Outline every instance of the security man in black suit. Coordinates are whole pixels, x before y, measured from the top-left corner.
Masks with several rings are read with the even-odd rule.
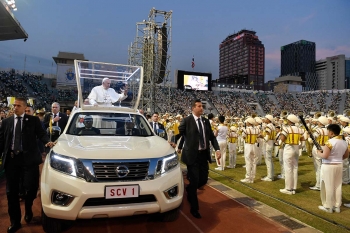
[[[158,122],[159,118],[159,116],[158,112],[154,112],[151,118],[151,122],[150,123],[152,128],[157,135],[158,135],[158,129],[162,130],[164,131],[164,135],[163,137],[166,141],[168,137],[164,127],[161,123]]]
[[[68,120],[68,116],[64,113],[60,112],[60,104],[56,102],[52,103],[52,112],[47,114],[44,118],[44,124],[47,129],[50,125],[50,121],[52,121],[52,125],[60,127],[62,132],[65,128],[67,124]]]
[[[136,128],[133,127],[135,127],[135,123],[130,119],[126,119],[125,122],[125,126],[120,128],[118,128],[116,129],[116,133],[117,135],[121,135],[132,136],[132,135],[136,136],[140,136],[140,130]]]
[[[197,189],[201,187],[207,183],[209,166],[208,162],[211,163],[210,147],[209,140],[216,151],[216,155],[219,161],[221,156],[219,145],[215,137],[208,119],[201,117],[203,113],[203,108],[201,100],[195,100],[192,104],[192,114],[181,121],[179,128],[180,135],[184,138],[184,146],[183,146],[181,159],[187,166],[187,173],[189,177],[189,184],[186,189],[191,208],[190,213],[196,218],[201,218],[199,211],[198,213],[199,208],[197,194]]]
[[[84,122],[85,127],[81,128],[77,128],[77,134],[80,135],[98,135],[100,134],[100,130],[92,126],[93,124],[93,120],[92,116],[88,115],[87,114],[84,118]]]
[[[28,224],[31,221],[33,216],[32,207],[33,202],[36,197],[39,184],[39,164],[43,161],[38,151],[37,138],[41,140],[46,146],[52,147],[54,143],[50,142],[45,130],[42,127],[38,117],[25,114],[25,109],[27,106],[27,102],[25,98],[16,98],[14,104],[14,116],[12,116],[3,120],[0,130],[0,154],[2,153],[3,165],[5,169],[5,176],[7,181],[6,188],[8,203],[8,212],[10,217],[11,225],[8,227],[7,232],[11,233],[16,231],[21,228],[21,212],[19,200],[19,186],[21,174],[23,177],[23,185],[25,192],[24,196],[25,202],[25,220]]]

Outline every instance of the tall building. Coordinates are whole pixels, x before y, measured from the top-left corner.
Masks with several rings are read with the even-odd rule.
[[[348,58],[346,58],[345,63],[345,87],[346,89],[350,89],[350,57]]]
[[[338,56],[328,57],[324,59],[316,61],[316,71],[318,79],[318,85],[320,90],[343,89],[349,89],[350,69],[350,58],[346,58],[345,55],[336,55]]]
[[[303,89],[307,91],[312,90],[317,90],[318,86],[317,77],[315,69],[315,63],[316,51],[315,53],[316,46],[314,42],[303,40],[298,41],[281,47],[281,76],[286,76],[288,75],[301,77]]]
[[[265,49],[263,44],[258,38],[255,31],[247,30],[242,30],[237,33],[228,36],[220,45],[219,77],[218,82],[229,84],[237,84],[251,85],[256,90],[264,90],[265,58]]]

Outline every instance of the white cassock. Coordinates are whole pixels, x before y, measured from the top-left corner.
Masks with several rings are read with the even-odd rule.
[[[121,101],[127,98],[127,96],[123,93],[124,94],[119,94],[112,88],[107,89],[109,90],[104,89],[102,85],[101,86],[97,86],[92,89],[88,97],[90,104],[95,105],[95,104],[102,105],[112,105],[112,103],[114,103],[118,101]]]

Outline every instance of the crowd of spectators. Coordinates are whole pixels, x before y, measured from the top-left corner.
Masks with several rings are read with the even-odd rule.
[[[326,104],[326,98],[329,97],[329,93],[326,91],[316,91],[315,94],[316,99],[316,103],[317,103],[319,108],[317,109],[320,111],[325,112],[327,111]]]
[[[258,99],[259,104],[262,106],[263,110],[266,114],[270,114],[274,116],[279,116],[281,112],[281,110],[280,106],[276,105],[274,101],[272,101],[269,97],[269,95],[274,95],[270,93],[265,93],[257,92],[256,95]]]
[[[339,111],[339,105],[343,94],[339,92],[320,91],[296,93],[296,94],[286,93],[254,92],[222,91],[216,93],[213,91],[194,91],[190,92],[173,88],[160,86],[156,88],[155,99],[157,105],[156,111],[163,112],[167,112],[174,115],[181,114],[191,114],[191,101],[195,98],[205,100],[209,103],[205,112],[207,113],[211,112],[231,116],[246,116],[251,114],[256,111],[253,105],[247,104],[253,102],[258,102],[262,108],[265,114],[270,114],[277,116],[284,110],[296,114],[302,111],[307,114],[314,111],[321,111],[325,112],[329,110]],[[7,97],[19,95],[25,97],[35,97],[35,107],[38,109],[44,108],[49,109],[52,102],[59,101],[74,102],[77,98],[77,88],[66,90],[50,88],[48,84],[48,80],[43,80],[42,76],[30,74],[19,74],[13,71],[0,71],[0,109],[11,115],[11,111],[5,106],[7,102]],[[84,84],[83,97],[86,98],[89,93],[91,88],[101,84],[91,81]],[[350,93],[346,92],[346,96],[344,109],[350,109]],[[129,92],[133,92],[135,98],[138,92],[137,87],[129,86]],[[274,96],[278,102],[273,101]]]
[[[335,111],[336,112],[340,111],[339,110],[338,108],[341,100],[341,93],[337,92],[333,92],[331,96],[330,103],[330,105],[328,107],[328,111],[331,110]]]
[[[304,112],[308,113],[314,111],[315,111],[319,108],[315,105],[314,99],[317,96],[313,93],[307,92],[303,92],[301,93],[296,93],[296,99],[301,103],[304,110]]]
[[[275,93],[276,98],[282,111],[285,110],[289,113],[298,114],[299,112],[303,112],[303,109],[299,101],[296,101],[294,97],[291,93]]]

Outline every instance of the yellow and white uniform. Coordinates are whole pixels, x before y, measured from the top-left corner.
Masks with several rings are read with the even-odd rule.
[[[284,142],[285,146],[284,145],[283,156],[285,175],[285,189],[288,190],[296,190],[297,186],[298,174],[298,168],[299,150],[299,146],[300,140],[302,137],[302,133],[301,129],[293,125],[288,125],[284,127],[283,126],[283,131],[281,133],[287,138]]]
[[[250,180],[250,182],[253,182],[256,174],[256,165],[258,158],[256,153],[257,149],[257,138],[260,132],[258,128],[253,126],[249,126],[245,128],[247,129],[243,129],[242,134],[243,139],[244,137],[244,153],[246,168],[246,172],[245,179]]]
[[[238,136],[236,132],[231,130],[228,136],[228,140],[229,158],[229,164],[228,168],[235,168],[236,164],[237,151],[237,144]]]
[[[314,187],[317,189],[320,189],[320,172],[321,168],[322,160],[317,154],[317,149],[315,145],[314,144],[312,151],[314,167],[316,174],[316,183]],[[317,128],[313,134],[314,137],[318,143],[319,144],[322,146],[324,146],[326,141],[328,141],[328,130],[324,127],[317,127]]]
[[[337,136],[328,140],[325,145],[330,149],[330,156],[326,159],[322,159],[321,172],[321,197],[322,205],[326,208],[340,207],[342,202],[341,203],[342,191],[342,159],[345,152],[348,148],[347,144],[342,138],[342,136]]]
[[[272,123],[268,123],[270,124],[267,124],[264,131],[265,131],[265,143],[266,147],[265,151],[265,161],[267,169],[267,177],[271,179],[272,180],[274,180],[274,168],[273,157],[274,143],[276,136],[276,131],[274,126]]]

